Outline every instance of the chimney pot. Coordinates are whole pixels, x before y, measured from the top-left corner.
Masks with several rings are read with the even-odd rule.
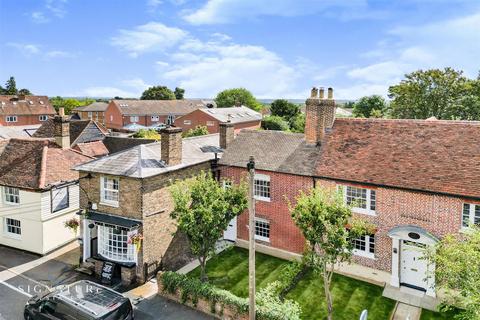
[[[182,146],[183,148],[182,139],[182,128],[176,127],[169,127],[164,129],[161,133],[161,158],[167,165],[171,166],[181,164],[182,160]]]
[[[323,141],[326,130],[332,127],[335,119],[335,100],[333,100],[333,91],[330,87],[328,90],[329,99],[324,99],[324,89],[320,87],[320,99],[310,98],[306,100],[306,110],[305,133],[305,139],[307,143],[318,145]]]
[[[66,149],[70,148],[70,126],[68,117],[67,117],[60,112],[60,115],[56,115],[54,118],[54,135],[56,144],[60,146],[62,149]],[[63,111],[63,108],[61,108],[60,111]]]
[[[325,93],[325,91],[323,87],[320,87],[319,92],[319,97],[320,99],[324,99]]]
[[[311,94],[310,98],[317,98],[318,94],[318,89],[315,87],[314,86],[311,90]]]
[[[328,90],[328,99],[333,99],[333,88],[329,87]]]
[[[221,122],[219,125],[219,142],[220,148],[224,149],[225,150],[228,146],[234,139],[234,124],[229,121],[227,122]]]
[[[65,116],[65,114],[64,107],[60,107],[59,110],[59,116]]]

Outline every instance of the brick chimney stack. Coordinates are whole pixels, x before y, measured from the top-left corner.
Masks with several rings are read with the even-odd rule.
[[[331,128],[333,125],[335,118],[335,101],[333,98],[333,89],[328,87],[327,98],[325,100],[325,92],[323,88],[318,89],[314,87],[311,91],[311,96],[306,101],[306,113],[305,136],[306,141],[311,144],[320,145],[324,137],[326,129]]]
[[[221,148],[225,150],[228,146],[234,139],[234,124],[230,122],[220,122],[219,125],[220,137],[220,141],[219,143]]]
[[[54,119],[54,135],[56,144],[60,146],[62,149],[66,149],[70,148],[70,126],[69,121],[70,123],[69,117],[65,115],[64,108],[59,108],[59,115],[56,115]]]
[[[161,158],[167,165],[172,166],[176,165],[181,164],[182,160],[182,128],[174,127],[168,127],[161,132]]]

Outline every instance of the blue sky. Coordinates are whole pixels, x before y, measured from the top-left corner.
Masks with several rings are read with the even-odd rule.
[[[12,75],[16,77],[18,86],[28,88],[36,94],[76,96],[112,96],[137,97],[149,85],[179,86],[185,88],[187,97],[212,97],[222,89],[243,86],[261,98],[305,98],[312,85],[334,87],[337,98],[355,98],[372,94],[386,95],[388,86],[399,82],[405,73],[424,68],[451,66],[463,70],[468,77],[475,77],[480,69],[480,0],[401,0],[397,1],[337,0],[214,0],[200,1],[178,0],[35,0],[0,0],[0,82]]]

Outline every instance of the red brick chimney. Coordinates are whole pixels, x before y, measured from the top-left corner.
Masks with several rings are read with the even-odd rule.
[[[335,101],[333,98],[333,89],[328,87],[327,99],[325,99],[325,95],[324,88],[318,89],[314,87],[311,91],[311,96],[306,101],[306,113],[305,136],[307,143],[320,145],[324,137],[326,129],[331,128],[333,125],[335,118]]]
[[[223,122],[219,123],[219,137],[220,141],[219,142],[220,148],[225,149],[227,148],[230,143],[234,140],[234,124],[230,122]]]
[[[165,129],[161,133],[161,158],[167,165],[172,166],[176,165],[181,164],[182,160],[182,128],[170,127]]]
[[[59,108],[59,114],[54,117],[54,135],[56,144],[60,146],[62,149],[66,149],[70,148],[70,128],[69,119],[67,115],[65,117],[64,108]]]

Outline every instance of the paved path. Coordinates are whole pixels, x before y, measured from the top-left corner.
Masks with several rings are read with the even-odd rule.
[[[393,320],[419,320],[420,318],[421,312],[421,308],[402,303],[399,302],[396,308],[393,318]]]

